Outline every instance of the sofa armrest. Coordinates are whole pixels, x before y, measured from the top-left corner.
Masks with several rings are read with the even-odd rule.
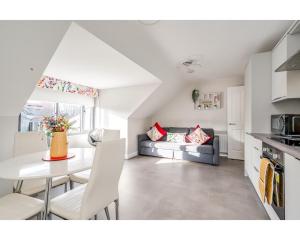
[[[214,136],[213,143],[213,164],[215,165],[219,165],[219,156],[220,152],[219,147],[219,136]]]
[[[138,153],[140,153],[140,148],[141,148],[140,144],[142,141],[149,140],[149,138],[147,134],[140,134],[137,136],[138,148]]]

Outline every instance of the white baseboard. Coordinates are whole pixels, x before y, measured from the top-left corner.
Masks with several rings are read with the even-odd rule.
[[[132,152],[134,153],[126,154],[125,155],[125,159],[130,159],[134,157],[138,156],[138,152]]]
[[[220,153],[220,156],[223,157],[228,157],[228,154],[226,153]]]

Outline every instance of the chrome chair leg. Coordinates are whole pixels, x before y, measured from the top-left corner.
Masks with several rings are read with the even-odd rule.
[[[103,208],[105,209],[105,213],[106,213],[107,220],[110,220],[110,217],[108,207]]]
[[[94,215],[94,220],[97,220],[97,214]]]
[[[119,220],[119,199],[115,199],[117,200],[114,200],[115,206],[116,221],[117,220]]]
[[[71,191],[74,187],[74,182],[70,180],[70,189]]]
[[[66,193],[68,190],[68,186],[67,181],[64,185],[64,192]]]
[[[48,216],[49,210],[50,192],[52,184],[52,178],[46,178],[46,186],[44,200],[44,205],[45,203],[44,210],[43,219],[46,220]]]
[[[42,218],[42,212],[38,213],[36,217],[37,217],[37,220],[41,220]]]
[[[18,180],[17,183],[16,187],[13,187],[13,192],[16,193],[21,193],[22,183],[23,185],[23,180]]]

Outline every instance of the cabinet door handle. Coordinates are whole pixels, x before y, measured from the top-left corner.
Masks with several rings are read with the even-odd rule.
[[[256,172],[260,172],[259,171],[255,166],[253,167]]]
[[[232,125],[230,126],[235,125],[236,125],[236,123],[229,123],[229,125]]]
[[[255,147],[253,148],[259,151],[259,148]]]

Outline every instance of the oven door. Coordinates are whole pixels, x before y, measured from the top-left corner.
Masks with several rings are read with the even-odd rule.
[[[284,220],[285,218],[285,199],[284,180],[285,182],[284,175],[284,167],[279,165],[275,165],[274,173],[273,186],[273,198],[271,206],[277,214],[280,220]]]

